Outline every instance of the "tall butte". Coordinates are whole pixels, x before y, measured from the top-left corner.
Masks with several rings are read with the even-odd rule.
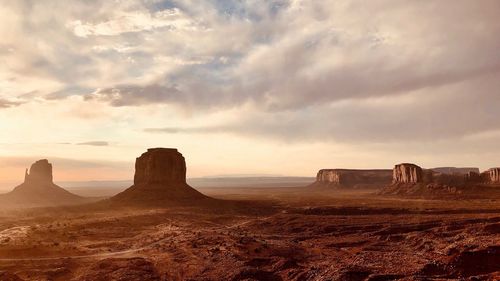
[[[111,198],[110,201],[114,203],[121,203],[139,205],[157,205],[181,203],[186,203],[203,199],[210,199],[190,186],[186,182],[186,165],[184,157],[176,149],[170,148],[151,148],[136,159],[135,166],[134,184],[124,191]]]
[[[26,169],[24,182],[20,185],[16,187],[10,192],[6,194],[0,195],[0,202],[4,205],[14,207],[30,207],[47,206],[68,205],[82,203],[86,201],[86,199],[71,193],[64,189],[53,183],[52,165],[46,158],[38,161],[31,165],[30,170]]]

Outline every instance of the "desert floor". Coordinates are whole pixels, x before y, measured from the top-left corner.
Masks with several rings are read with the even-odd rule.
[[[222,201],[214,206],[169,207],[150,209],[134,209],[95,207],[90,206],[4,211],[0,213],[0,280],[453,280],[457,279],[500,280],[500,200],[464,200],[460,201],[410,200],[375,196],[372,192],[311,191],[304,188],[255,188],[208,188],[201,191]]]

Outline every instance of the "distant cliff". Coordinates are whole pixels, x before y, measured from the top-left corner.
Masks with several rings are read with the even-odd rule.
[[[316,181],[310,186],[315,187],[344,188],[377,188],[391,183],[392,175],[392,170],[367,170],[345,169],[321,169],[317,174]]]
[[[378,193],[384,195],[397,195],[415,197],[431,197],[436,199],[449,196],[462,197],[485,197],[492,196],[496,198],[500,193],[500,175],[500,168],[494,168],[480,174],[478,168],[453,168],[449,167],[429,169],[423,169],[417,165],[408,163],[394,165],[392,184],[386,186]]]
[[[492,168],[482,173],[482,179],[487,182],[491,184],[500,184],[500,168]]]
[[[471,173],[471,172],[479,174],[480,173],[480,169],[476,167],[439,167],[430,169],[431,170],[438,173],[445,174],[458,174],[465,175]]]

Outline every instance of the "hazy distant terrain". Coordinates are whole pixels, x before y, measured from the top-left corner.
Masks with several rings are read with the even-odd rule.
[[[314,182],[315,177],[288,177],[284,176],[256,177],[231,177],[214,177],[188,178],[187,181],[192,187],[201,189],[206,188],[251,187],[292,187],[305,186]],[[132,185],[133,180],[122,180],[118,181],[83,181],[57,182],[57,184],[74,193],[83,196],[95,197],[106,196],[112,196],[127,188]],[[0,193],[5,193],[11,190],[15,185],[15,183],[0,183]]]

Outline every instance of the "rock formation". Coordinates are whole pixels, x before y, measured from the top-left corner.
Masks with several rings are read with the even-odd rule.
[[[28,174],[28,169],[26,169],[24,182],[20,185],[14,188],[14,190],[6,194],[0,196],[0,202],[4,205],[11,207],[32,207],[45,206],[68,205],[82,203],[86,201],[86,199],[71,193],[53,183],[52,165],[46,159],[42,159],[31,165]]]
[[[492,168],[485,172],[485,178],[487,183],[496,184],[500,183],[500,168]]]
[[[479,174],[480,173],[480,169],[476,167],[439,167],[435,168],[429,169],[436,173],[445,174],[456,175],[454,174],[466,175],[470,173],[475,173]]]
[[[393,173],[393,183],[382,189],[378,194],[389,195],[398,195],[414,197],[431,198],[436,198],[436,199],[448,197],[459,198],[463,197],[472,198],[476,198],[494,196],[499,196],[498,192],[494,189],[495,180],[499,180],[500,169],[491,169],[486,172],[479,174],[476,168],[449,168],[423,169],[414,164],[403,163],[395,166]]]
[[[166,148],[147,149],[149,150],[136,159],[134,181],[134,185],[144,185],[165,184],[169,185],[186,184],[186,165],[184,157],[176,149]]]
[[[482,182],[482,178],[480,173],[470,171],[472,172],[468,172],[465,176],[464,174],[465,182],[468,183],[478,183]]]
[[[394,167],[393,172],[393,184],[403,183],[404,184],[410,184],[421,183],[423,180],[423,172],[422,168],[414,164],[404,163],[403,164],[399,164]]]
[[[340,170],[334,169],[323,169],[319,171],[318,172],[316,178],[316,182],[318,182],[330,184],[341,184],[342,173]]]
[[[209,198],[187,185],[186,180],[186,166],[184,157],[176,149],[168,148],[151,148],[136,159],[135,168],[134,183],[131,187],[111,198],[111,202],[115,202],[140,205],[160,205],[182,202],[189,202],[193,200],[205,199]]]
[[[317,174],[316,181],[311,186],[328,187],[347,187],[370,188],[381,187],[385,185],[390,184],[392,176],[392,170],[363,170],[341,169],[322,169]]]
[[[28,174],[28,169],[26,169],[25,178],[25,182],[28,183],[32,183],[40,185],[45,184],[52,184],[53,182],[52,168],[52,164],[49,163],[47,159],[43,159],[35,162],[30,168]]]

